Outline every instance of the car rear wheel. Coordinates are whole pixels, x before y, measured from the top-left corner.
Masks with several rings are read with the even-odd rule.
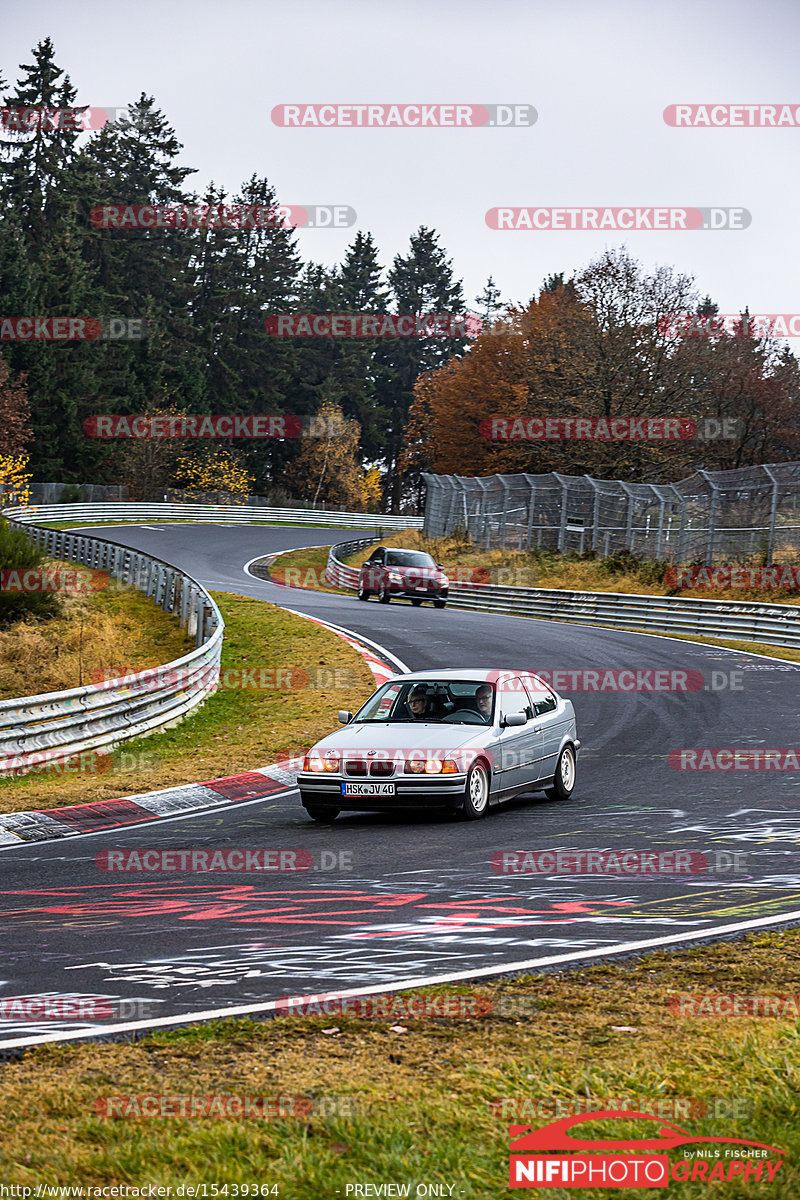
[[[391,596],[388,590],[385,587],[380,589],[379,595],[379,599],[380,603],[386,604],[390,603]]]
[[[472,820],[478,819],[484,815],[488,806],[489,792],[489,775],[486,767],[480,763],[474,763],[470,769],[466,780],[463,813],[466,818]]]
[[[322,805],[315,804],[306,806],[306,810],[310,818],[316,822],[325,823],[332,823],[337,817],[340,811],[338,808]]]
[[[576,766],[575,753],[573,747],[569,745],[563,748],[559,756],[552,787],[546,789],[545,793],[550,799],[563,800],[569,799],[574,789],[576,781]]]
[[[442,609],[446,607],[446,601],[440,599],[438,600],[434,600],[433,603],[435,608]]]
[[[371,593],[368,589],[359,587],[357,595],[359,600],[365,601],[369,600]]]

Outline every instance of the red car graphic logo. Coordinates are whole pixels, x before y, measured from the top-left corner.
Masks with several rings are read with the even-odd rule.
[[[509,1127],[510,1154],[538,1151],[661,1151],[689,1143],[728,1143],[761,1148],[783,1156],[785,1151],[748,1139],[693,1135],[677,1126],[665,1125],[656,1118],[646,1114],[622,1110],[594,1112],[569,1116],[545,1126],[537,1128],[530,1125],[513,1125]],[[656,1122],[659,1127],[655,1137],[644,1139],[605,1139],[595,1140],[569,1136],[568,1130],[585,1122],[612,1118],[626,1120],[639,1119]]]

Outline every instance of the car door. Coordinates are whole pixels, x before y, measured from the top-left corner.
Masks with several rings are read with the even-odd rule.
[[[537,684],[528,677],[523,676],[533,716],[533,723],[541,732],[541,757],[539,761],[539,779],[550,779],[554,774],[564,723],[563,713],[559,713],[559,703],[553,693]]]
[[[500,755],[501,774],[500,785],[501,790],[521,790],[542,777],[543,740],[541,723],[535,720],[532,706],[522,680],[517,676],[504,675],[496,684],[500,728],[498,740]],[[526,724],[522,726],[502,727],[503,717],[522,712],[526,715]]]
[[[382,573],[385,552],[383,546],[374,551],[372,556],[368,559],[365,565],[366,571],[366,576],[365,585],[367,590],[377,591],[383,586]]]

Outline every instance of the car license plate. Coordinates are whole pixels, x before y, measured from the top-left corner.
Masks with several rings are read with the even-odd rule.
[[[390,796],[395,796],[395,782],[352,782],[348,781],[342,783],[342,796],[349,797]]]

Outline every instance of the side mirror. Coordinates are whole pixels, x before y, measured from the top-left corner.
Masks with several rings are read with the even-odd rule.
[[[338,715],[339,724],[346,725],[352,720],[353,714],[350,710],[339,710]]]
[[[528,719],[524,711],[503,716],[501,723],[503,727],[520,727],[525,725]]]
[[[443,564],[441,563],[437,563],[436,566],[437,569],[443,569]]]

